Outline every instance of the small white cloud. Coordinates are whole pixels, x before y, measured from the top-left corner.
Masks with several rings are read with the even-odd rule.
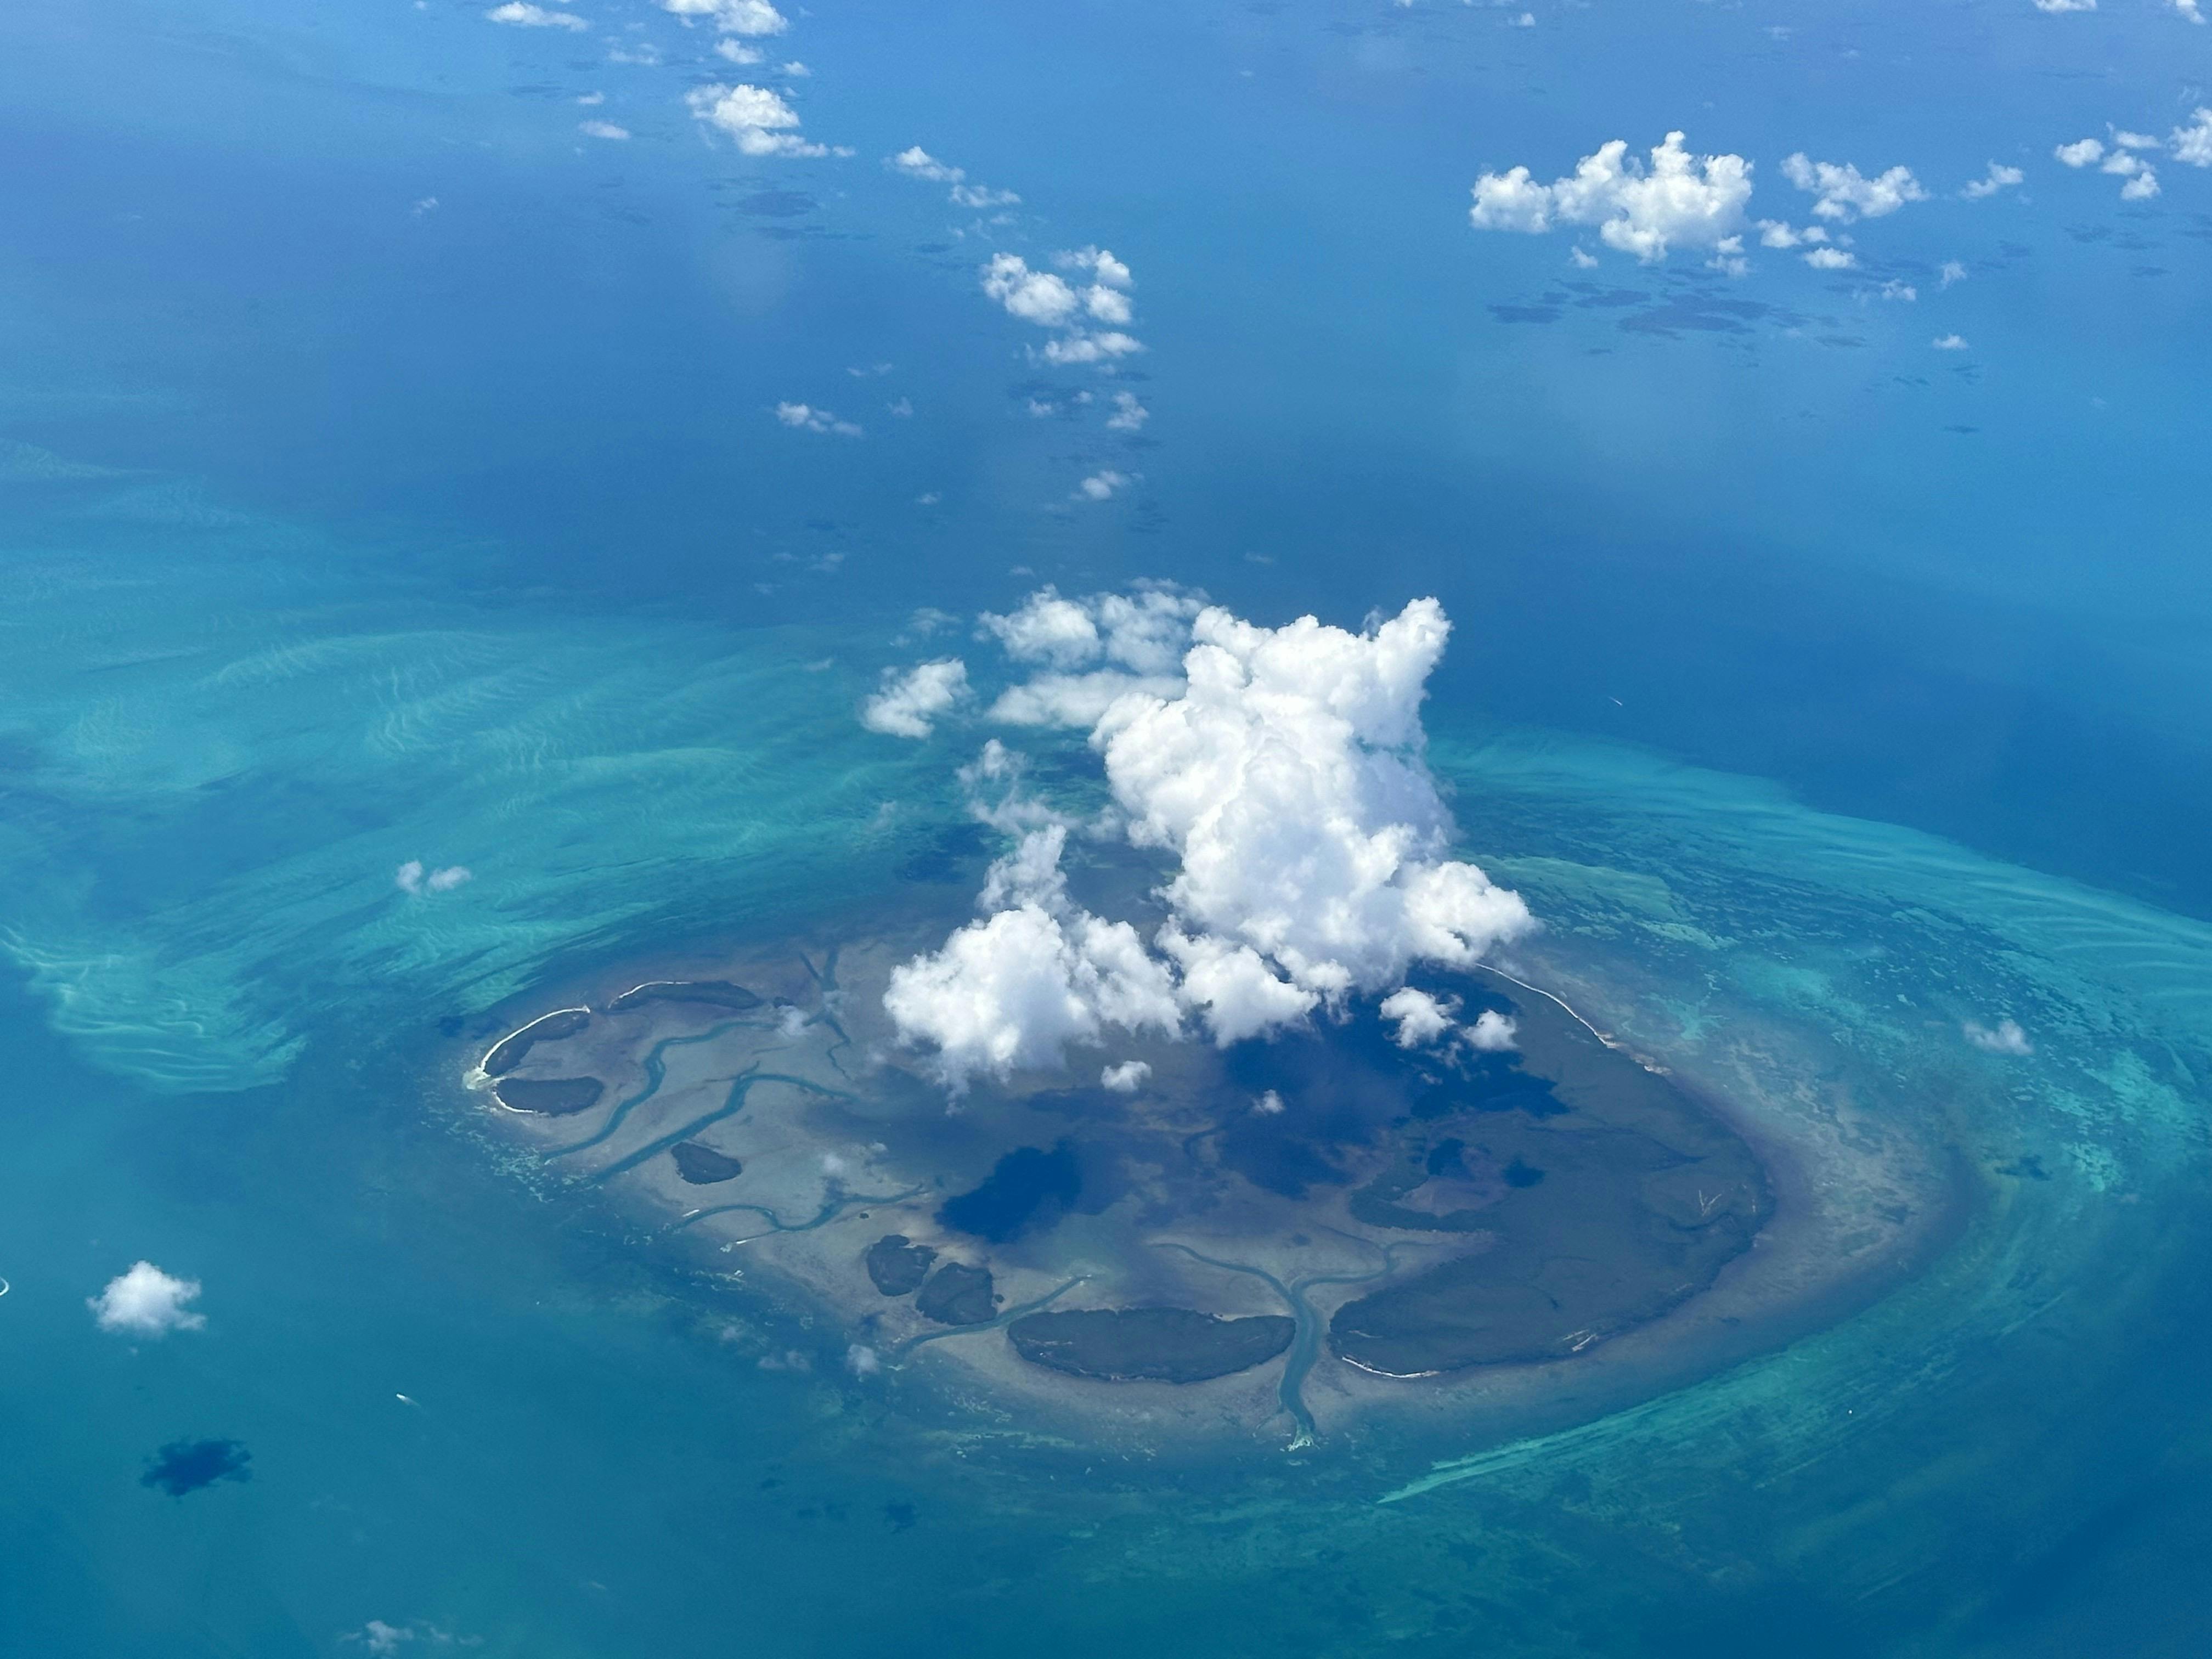
[[[395,872],[395,884],[401,890],[412,896],[452,890],[472,880],[472,872],[464,866],[452,866],[429,871],[422,860],[410,860],[400,866]]]
[[[748,67],[760,65],[764,60],[764,55],[759,49],[747,45],[737,39],[726,37],[717,41],[714,47],[716,55],[734,64]]]
[[[593,107],[603,105],[605,101],[605,95],[603,92],[594,91],[575,96],[574,102],[580,106]]]
[[[880,1356],[872,1347],[854,1343],[848,1347],[846,1357],[846,1368],[856,1377],[864,1379],[876,1375],[883,1369]]]
[[[2017,187],[2024,183],[2025,174],[2022,169],[1991,161],[1983,178],[1970,181],[1961,188],[1960,195],[1967,199],[1984,199],[1997,194],[2005,189]]]
[[[1907,167],[1897,165],[1870,179],[1861,174],[1855,165],[1813,161],[1802,151],[1786,157],[1781,166],[1785,177],[1800,189],[1815,196],[1813,211],[1819,217],[1846,224],[1856,217],[1881,217],[1894,212],[1907,204],[1927,199],[1927,193]]]
[[[1601,261],[1579,246],[1572,246],[1569,252],[1570,264],[1575,268],[1580,270],[1588,270],[1595,268]]]
[[[1473,1048],[1487,1052],[1500,1052],[1513,1049],[1517,1043],[1517,1021],[1494,1010],[1485,1009],[1481,1012],[1474,1024],[1467,1029],[1466,1040]]]
[[[1139,1060],[1130,1060],[1104,1067],[1102,1071],[1100,1081],[1103,1088],[1118,1092],[1133,1093],[1142,1088],[1150,1079],[1152,1069],[1148,1063]]]
[[[168,1274],[143,1259],[111,1281],[87,1304],[102,1331],[153,1338],[181,1330],[198,1330],[205,1325],[205,1317],[187,1306],[201,1295],[200,1282]]]
[[[949,192],[948,198],[954,205],[974,210],[983,210],[1019,205],[1023,198],[1015,191],[984,186],[955,184]]]
[[[778,35],[788,28],[787,20],[767,0],[661,0],[662,9],[689,21],[696,18],[708,19],[718,30],[726,33],[754,37]]]
[[[1526,166],[1480,175],[1474,187],[1470,222],[1476,229],[1541,234],[1560,224],[1594,225],[1605,244],[1648,263],[1661,259],[1673,245],[1711,248],[1736,233],[1752,191],[1750,163],[1735,155],[1693,157],[1683,149],[1685,134],[1675,131],[1651,150],[1649,167],[1628,157],[1626,140],[1611,140],[1578,162],[1575,173],[1548,185],[1536,183]]]
[[[2097,9],[2099,0],[2033,0],[2036,9],[2044,13],[2056,15],[2081,12],[2090,12]]]
[[[805,141],[798,133],[801,118],[776,91],[745,83],[731,86],[711,84],[692,88],[685,96],[695,118],[731,136],[742,154],[757,156],[780,155],[817,157],[830,154],[826,147]]]
[[[1910,302],[1917,301],[1918,295],[1917,287],[1894,279],[1884,282],[1877,292],[1879,297],[1885,301]]]
[[[2055,158],[2067,167],[2078,169],[2088,167],[2102,160],[2106,153],[2103,141],[2093,137],[2057,146],[2053,152]]]
[[[1079,249],[1061,251],[1054,256],[1054,264],[1061,269],[1085,272],[1096,283],[1112,289],[1127,290],[1134,285],[1129,266],[1117,258],[1109,251],[1091,245]]]
[[[1412,987],[1401,987],[1382,1000],[1377,1010],[1382,1018],[1396,1025],[1394,1040],[1398,1047],[1408,1049],[1432,1045],[1451,1030],[1460,1005],[1454,1001],[1448,1001]]]
[[[792,428],[858,438],[865,436],[865,429],[854,422],[837,417],[832,411],[799,402],[783,402],[775,405],[773,412],[779,422]]]
[[[1847,251],[1831,246],[1820,246],[1813,248],[1802,256],[1804,262],[1816,270],[1834,270],[1853,268],[1856,263],[1855,255]]]
[[[2013,1019],[2004,1018],[1994,1028],[1986,1027],[1976,1022],[1966,1021],[1961,1028],[1968,1042],[1975,1047],[1988,1052],[2021,1056],[2033,1053],[2033,1045],[2020,1024]]]
[[[579,123],[579,130],[587,136],[604,140],[615,141],[629,140],[632,136],[629,131],[617,125],[602,120],[592,119]]]
[[[1104,422],[1109,430],[1133,433],[1141,430],[1150,417],[1150,413],[1135,393],[1124,391],[1114,393],[1114,411]]]
[[[1931,343],[1934,349],[1945,351],[1963,351],[1969,349],[1968,341],[1960,335],[1954,332],[1936,337]]]
[[[956,184],[965,179],[964,170],[940,161],[916,144],[886,159],[885,165],[907,176],[927,181]]]
[[[1094,501],[1102,501],[1109,499],[1127,486],[1131,480],[1129,475],[1110,469],[1103,469],[1082,479],[1072,495],[1074,498]]]
[[[902,396],[885,404],[886,412],[897,418],[910,418],[914,414],[914,406],[909,398]]]
[[[1079,330],[1047,342],[1040,354],[1046,362],[1057,365],[1095,364],[1144,350],[1143,343],[1125,332],[1110,331],[1091,334]]]
[[[1268,1090],[1255,1099],[1252,1110],[1262,1115],[1280,1115],[1285,1109],[1285,1105],[1279,1093],[1273,1090]]]
[[[805,63],[796,60],[790,60],[780,65],[780,72],[791,78],[811,78],[812,72]]]
[[[886,669],[882,689],[864,702],[860,717],[863,726],[884,734],[917,739],[930,736],[935,720],[971,696],[965,665],[959,659],[945,659],[919,665],[903,672]]]
[[[2153,198],[2160,193],[2160,186],[2154,170],[2146,166],[2134,173],[2123,186],[2120,194],[2122,200],[2137,201]]]
[[[2170,0],[2173,9],[2186,21],[2193,24],[2203,25],[2207,21],[2199,0]]]
[[[516,27],[539,28],[553,28],[578,32],[588,30],[590,24],[585,18],[575,14],[546,8],[522,0],[509,0],[505,3],[493,8],[484,15],[493,22]]]
[[[2172,129],[2166,142],[2175,160],[2199,167],[2212,167],[2212,107],[2200,106],[2194,111],[2191,123]]]
[[[1939,269],[1939,286],[1945,289],[1968,279],[1969,274],[1968,268],[1961,262],[1954,260],[1944,261]]]

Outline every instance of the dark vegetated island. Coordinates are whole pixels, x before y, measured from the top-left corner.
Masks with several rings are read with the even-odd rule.
[[[743,1012],[760,1007],[764,999],[745,988],[727,981],[665,981],[643,983],[617,996],[605,1006],[606,1013],[622,1012],[651,1002],[697,1003]]]
[[[741,1161],[696,1141],[685,1141],[669,1149],[682,1181],[693,1185],[714,1184],[733,1179],[744,1171]]]
[[[971,1325],[986,1323],[997,1317],[994,1276],[988,1268],[948,1261],[924,1286],[915,1301],[915,1307],[923,1316],[943,1325]]]
[[[548,1116],[568,1115],[586,1110],[598,1103],[605,1090],[599,1079],[587,1078],[533,1079],[501,1078],[494,1085],[494,1092],[502,1105],[512,1110]]]
[[[908,1295],[921,1285],[938,1255],[933,1247],[911,1243],[904,1235],[890,1234],[879,1238],[864,1252],[864,1265],[872,1282],[881,1294],[890,1297]]]
[[[1017,1352],[1030,1362],[1079,1376],[1106,1381],[1156,1381],[1181,1383],[1203,1381],[1250,1369],[1285,1352],[1297,1328],[1291,1318],[1274,1314],[1232,1318],[1182,1308],[1152,1307],[1035,1313],[1016,1320],[1006,1329]]]
[[[1330,1321],[1330,1344],[1345,1360],[1378,1374],[1411,1377],[1476,1365],[1558,1359],[1662,1315],[1710,1285],[1725,1264],[1747,1249],[1771,1207],[1765,1176],[1748,1146],[1727,1124],[1662,1076],[1602,1043],[1532,997],[1517,1002],[1528,1042],[1502,1082],[1510,1096],[1540,1080],[1557,1110],[1498,1112],[1489,1099],[1433,1100],[1405,1131],[1395,1164],[1350,1195],[1352,1216],[1377,1229],[1468,1235],[1469,1251],[1343,1304]]]

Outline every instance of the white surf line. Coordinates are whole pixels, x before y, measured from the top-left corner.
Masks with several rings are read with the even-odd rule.
[[[1603,1044],[1611,1048],[1622,1049],[1623,1046],[1609,1034],[1600,1030],[1553,993],[1520,979],[1489,963],[1477,963],[1482,969],[1532,993],[1545,997],[1565,1012]]]
[[[1518,978],[1491,964],[1478,963],[1481,969],[1552,1001],[1580,1024],[1605,1047],[1620,1053],[1655,1076],[1665,1077],[1671,1075],[1667,1069],[1652,1064],[1612,1035],[1599,1029],[1556,994]]]
[[[485,1088],[492,1083],[492,1078],[483,1068],[483,1061],[497,1052],[503,1043],[562,1013],[582,1013],[589,1017],[592,1012],[588,1006],[552,1010],[536,1018],[499,1039],[483,1051],[483,1056],[474,1063],[464,1078],[465,1086],[473,1091]]]

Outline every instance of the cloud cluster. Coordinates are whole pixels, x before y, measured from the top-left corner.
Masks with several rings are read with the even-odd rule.
[[[966,170],[940,161],[917,144],[885,159],[885,166],[909,178],[950,185],[948,198],[954,205],[977,210],[1019,205],[1022,198],[1014,191],[966,183]]]
[[[1785,177],[1799,189],[1814,196],[1814,215],[1837,223],[1849,223],[1855,219],[1886,216],[1908,204],[1927,199],[1927,192],[1907,167],[1896,165],[1872,179],[1862,175],[1855,165],[1813,161],[1802,151],[1787,156],[1781,165]]]
[[[992,870],[981,899],[985,915],[895,971],[884,1003],[904,1041],[931,1045],[937,1074],[957,1091],[978,1074],[1060,1065],[1070,1044],[1098,1044],[1114,1030],[1178,1036],[1194,1023],[1224,1045],[1343,1008],[1351,997],[1395,989],[1416,960],[1463,966],[1534,926],[1522,901],[1449,854],[1451,823],[1420,757],[1419,702],[1450,631],[1441,605],[1425,599],[1358,635],[1305,617],[1278,629],[1252,624],[1214,606],[1191,615],[1180,684],[1126,686],[1097,714],[1091,734],[1129,842],[1171,858],[1176,872],[1158,894],[1170,913],[1147,944],[1127,922],[1109,921],[1073,904],[1060,868],[1068,826],[1035,827]],[[1074,602],[1047,591],[1010,616],[985,621],[1012,653],[1060,676],[1112,659],[1120,667],[1090,671],[1140,679],[1158,674],[1161,643],[1185,625],[1183,597],[1166,591],[1134,596],[1110,614],[1105,599]]]
[[[1535,182],[1526,166],[1481,175],[1475,183],[1469,221],[1476,228],[1540,234],[1560,225],[1594,225],[1605,244],[1648,263],[1658,261],[1674,246],[1714,249],[1730,256],[1741,249],[1737,237],[1752,191],[1751,163],[1735,154],[1694,157],[1684,149],[1685,133],[1674,131],[1650,151],[1648,168],[1628,156],[1626,140],[1611,140],[1578,162],[1575,173],[1547,185]]]
[[[1198,596],[1164,584],[1121,594],[1109,593],[1069,599],[1048,586],[1006,616],[986,612],[979,620],[981,631],[997,641],[1012,661],[1045,671],[1002,693],[988,712],[995,721],[1022,726],[1094,726],[1114,701],[1133,690],[1165,697],[1179,696],[1184,687],[1178,667],[1202,603]]]
[[[591,25],[585,18],[575,14],[543,7],[523,0],[507,0],[507,3],[498,5],[484,14],[490,21],[514,27],[561,29],[574,32],[587,31]]]
[[[885,670],[881,689],[865,701],[860,716],[866,728],[888,735],[919,739],[931,735],[934,720],[966,700],[971,695],[965,665],[957,658],[922,663],[907,671]]]
[[[828,410],[798,402],[781,402],[775,406],[774,414],[780,423],[792,428],[858,438],[865,435],[864,428],[852,422],[840,418]]]
[[[1056,271],[1033,268],[1021,255],[999,252],[981,270],[982,291],[1015,317],[1057,332],[1039,355],[1057,365],[1108,362],[1143,349],[1141,343],[1121,330],[1133,317],[1128,290],[1134,285],[1128,267],[1106,250],[1087,247],[1056,254],[1054,263],[1075,275],[1073,282]],[[1092,324],[1110,325],[1094,330]]]
[[[767,0],[661,0],[662,9],[688,21],[701,18],[710,21],[718,31],[729,34],[756,38],[781,34],[788,27],[787,19]]]
[[[447,892],[465,884],[473,878],[472,872],[467,866],[450,866],[431,870],[422,860],[410,860],[399,866],[394,874],[395,885],[402,891],[410,896]]]
[[[2148,200],[2161,193],[2154,167],[2145,157],[2163,150],[2181,164],[2212,168],[2212,107],[2198,106],[2188,123],[2173,127],[2163,141],[2150,134],[2109,128],[2109,141],[2092,137],[2057,146],[2052,154],[2062,164],[2079,171],[2094,167],[2100,173],[2124,179],[2120,192],[2123,200]]]
[[[828,147],[809,142],[799,134],[800,117],[777,92],[747,83],[727,86],[712,83],[691,88],[685,99],[696,118],[732,137],[741,153],[754,156],[778,155],[817,157],[830,154]]]
[[[155,1339],[175,1331],[200,1329],[206,1324],[204,1316],[188,1308],[202,1291],[200,1282],[168,1274],[143,1259],[109,1282],[88,1304],[100,1330]]]

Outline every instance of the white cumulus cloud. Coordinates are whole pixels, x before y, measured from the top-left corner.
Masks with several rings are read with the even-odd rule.
[[[779,422],[792,428],[858,438],[865,435],[865,429],[854,422],[842,419],[828,410],[798,402],[781,402],[774,406],[774,414]]]
[[[1988,1052],[2013,1055],[2024,1056],[2033,1053],[2033,1045],[2021,1025],[2011,1018],[2003,1018],[1993,1028],[1972,1021],[1966,1022],[1961,1029],[1968,1042],[1975,1047]]]
[[[2034,6],[2039,11],[2053,15],[2094,11],[2098,6],[2098,0],[2033,0]]]
[[[1960,192],[1966,199],[1984,199],[1996,195],[2006,189],[2018,186],[2024,183],[2025,174],[2022,169],[1991,161],[1983,178],[1969,181]]]
[[[1164,689],[1128,684],[1103,708],[1091,733],[1129,842],[1173,859],[1176,874],[1158,892],[1171,913],[1147,945],[1131,928],[1073,906],[1060,869],[1066,826],[1035,828],[993,870],[981,898],[990,914],[896,971],[885,1005],[906,1042],[933,1045],[936,1073],[957,1090],[978,1073],[1060,1064],[1069,1044],[1097,1044],[1114,1029],[1179,1035],[1189,1018],[1224,1044],[1269,1032],[1360,995],[1395,991],[1413,961],[1465,965],[1534,925],[1522,900],[1449,854],[1451,823],[1420,757],[1419,702],[1450,630],[1440,605],[1425,599],[1358,635],[1305,617],[1280,629],[1262,628],[1212,606],[1185,620],[1186,598],[1166,591],[1134,596],[1121,611],[1046,591],[1011,615],[984,620],[1017,659],[1050,665],[1063,678],[1110,657],[1132,671],[1158,668],[1162,645],[1188,627],[1182,682]]]
[[[722,33],[756,38],[780,34],[788,27],[787,20],[767,0],[661,0],[662,9],[685,19],[707,19]]]
[[[172,1275],[143,1259],[114,1279],[87,1303],[101,1330],[125,1334],[158,1338],[173,1331],[201,1329],[205,1324],[204,1315],[191,1310],[188,1305],[201,1295],[200,1282]]]
[[[886,670],[881,689],[864,702],[860,716],[862,726],[884,734],[918,739],[930,736],[933,721],[967,699],[970,694],[966,666],[959,659],[944,659],[918,665],[902,673],[896,670]]]
[[[1411,1048],[1432,1045],[1451,1030],[1460,1006],[1455,1001],[1442,999],[1412,987],[1402,987],[1382,1000],[1377,1009],[1382,1017],[1396,1026],[1393,1039],[1400,1048]]]
[[[1934,349],[1947,351],[1962,351],[1969,349],[1969,343],[1964,337],[1954,332],[1936,337],[1931,343]]]
[[[1909,203],[1924,200],[1928,195],[1908,168],[1898,165],[1870,179],[1861,174],[1855,165],[1813,161],[1802,151],[1786,157],[1781,165],[1785,177],[1798,188],[1816,197],[1813,210],[1818,217],[1846,223],[1857,217],[1879,217],[1893,213]]]
[[[2105,158],[2106,148],[2102,141],[2093,137],[2057,146],[2053,152],[2056,159],[2067,167],[2078,169],[2094,164]]]
[[[579,130],[588,137],[611,141],[629,140],[633,136],[629,131],[616,124],[599,119],[590,119],[579,124]]]
[[[709,84],[690,89],[685,101],[696,118],[731,136],[742,153],[753,156],[783,155],[817,157],[830,154],[825,146],[806,141],[799,135],[800,118],[786,100],[775,91],[747,83],[733,85]]]
[[[465,866],[450,866],[430,870],[419,860],[410,860],[399,866],[395,872],[395,885],[410,896],[450,891],[473,879],[472,872]]]
[[[585,18],[575,14],[543,7],[523,0],[510,0],[490,9],[485,15],[491,21],[514,27],[562,29],[574,32],[587,31],[591,25]]]
[[[1114,393],[1114,412],[1106,419],[1105,425],[1109,430],[1134,433],[1141,430],[1150,417],[1150,412],[1135,393],[1125,391]]]
[[[2212,106],[2199,106],[2194,112],[2191,123],[2173,128],[2166,142],[2175,160],[2198,167],[2212,167]]]
[[[1102,1086],[1116,1092],[1133,1093],[1142,1088],[1151,1079],[1152,1068],[1146,1061],[1131,1060],[1103,1067],[1100,1079]]]
[[[1683,148],[1686,134],[1676,131],[1651,149],[1649,168],[1628,156],[1626,140],[1611,140],[1578,162],[1575,173],[1547,185],[1536,182],[1526,166],[1480,175],[1474,186],[1470,222],[1477,228],[1539,234],[1564,224],[1595,226],[1605,244],[1648,263],[1658,260],[1674,245],[1712,248],[1737,233],[1752,191],[1751,164],[1737,155],[1693,156]]]
[[[1467,1029],[1466,1040],[1475,1049],[1490,1052],[1507,1051],[1516,1048],[1517,1040],[1517,1021],[1494,1010],[1485,1009],[1481,1012],[1474,1024]]]

